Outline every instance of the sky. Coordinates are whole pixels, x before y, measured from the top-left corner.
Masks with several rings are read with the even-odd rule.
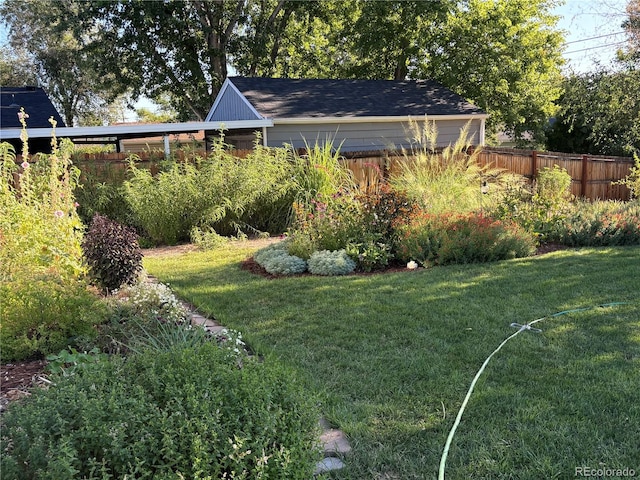
[[[621,47],[626,37],[621,26],[625,18],[625,8],[628,0],[565,0],[564,4],[555,8],[553,14],[560,16],[557,27],[565,32],[566,44],[564,52],[564,57],[566,61],[565,70],[580,73],[584,73],[595,69],[597,65],[608,66],[615,57],[616,50]],[[5,45],[7,36],[4,26],[0,24],[0,45]],[[142,99],[137,106],[153,109],[153,105],[147,100]],[[134,120],[135,115],[133,111],[127,120]]]
[[[615,57],[616,50],[622,46],[626,38],[621,25],[626,18],[625,11],[628,0],[565,0],[565,4],[555,9],[554,13],[561,17],[558,23],[558,27],[565,31],[566,44],[564,54],[566,62],[565,68],[579,73],[583,73],[593,70],[598,62],[604,66],[608,66]]]

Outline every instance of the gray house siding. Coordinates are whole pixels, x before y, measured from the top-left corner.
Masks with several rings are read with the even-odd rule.
[[[316,141],[322,144],[329,139],[336,148],[342,143],[340,150],[344,152],[355,151],[361,151],[409,147],[411,135],[408,122],[379,122],[345,123],[333,122],[324,124],[279,124],[276,119],[275,125],[267,130],[267,145],[273,147],[279,147],[286,143],[296,148],[301,148],[305,146],[305,140],[310,145],[314,145]],[[442,147],[455,143],[466,120],[435,120],[438,131],[437,144]],[[469,132],[471,144],[480,144],[481,119],[472,120]]]
[[[228,86],[219,98],[215,107],[210,116],[207,117],[206,121],[221,121],[221,122],[237,120],[252,120],[261,119],[250,107],[236,91],[232,88]]]

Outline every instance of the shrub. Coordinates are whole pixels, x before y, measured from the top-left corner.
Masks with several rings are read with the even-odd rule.
[[[142,253],[137,240],[137,235],[133,229],[129,228],[100,215],[95,215],[93,219],[88,232],[82,244],[85,258],[89,267],[89,274],[106,290],[113,290],[125,284],[133,284],[142,269]]]
[[[612,183],[615,185],[624,185],[630,190],[630,194],[631,198],[640,198],[640,156],[636,153],[634,153],[634,165],[631,167],[630,172],[625,178],[617,182]]]
[[[356,264],[347,254],[345,250],[332,251],[324,250],[314,252],[308,260],[308,269],[311,274],[332,276],[335,275],[344,275],[352,273],[355,270]]]
[[[135,217],[125,197],[122,185],[126,178],[126,170],[120,166],[107,162],[102,163],[94,160],[83,160],[75,161],[81,172],[79,182],[74,191],[75,196],[78,203],[78,213],[84,224],[88,226],[95,214],[101,214],[119,223],[138,228]]]
[[[549,240],[571,246],[599,246],[640,245],[640,203],[636,202],[625,203],[617,202],[590,202],[582,201],[573,206],[571,213],[567,214],[566,219],[549,236]]]
[[[246,357],[240,366],[215,344],[209,343],[195,348],[173,348],[166,352],[147,351],[123,361],[118,358],[88,366],[74,375],[58,379],[56,387],[38,391],[24,404],[11,406],[3,419],[2,442],[2,472],[9,478],[268,478],[311,479],[317,453],[313,445],[318,416],[309,397],[295,380],[291,372],[273,363]]]
[[[514,224],[508,224],[479,215],[443,215],[437,216],[427,215],[416,218],[411,224],[404,228],[397,255],[403,262],[414,260],[426,266],[433,264],[467,263],[484,262],[527,256],[535,252],[535,242],[532,236]]]
[[[2,301],[0,312],[0,349],[2,353],[2,361],[20,360],[31,356],[52,354],[87,338],[96,338],[97,330],[93,327],[107,320],[107,312],[95,294],[88,290],[86,284],[80,280],[72,280],[62,277],[56,273],[43,273],[38,275],[23,275],[13,278],[11,282],[0,282],[0,297]]]
[[[302,273],[307,270],[307,262],[302,258],[289,254],[287,248],[287,242],[280,242],[271,245],[260,250],[254,255],[254,260],[264,268],[269,273],[275,275],[288,275]]]
[[[155,334],[164,324],[173,325],[188,325],[190,321],[190,315],[187,309],[175,296],[168,286],[160,283],[152,283],[144,281],[140,281],[132,285],[126,285],[112,293],[107,302],[110,316],[108,322],[100,326],[100,336],[98,340],[98,345],[102,350],[112,353],[121,353],[129,351],[131,346],[135,345],[139,337]]]
[[[545,167],[539,171],[534,186],[534,193],[532,197],[532,207],[531,211],[533,216],[532,220],[534,231],[540,235],[544,241],[547,235],[561,223],[565,218],[572,198],[571,191],[571,178],[566,170],[556,165],[552,168]]]
[[[361,240],[367,231],[361,205],[355,196],[350,194],[337,194],[329,197],[319,196],[307,207],[301,204],[294,204],[294,210],[296,214],[294,223],[289,232],[291,238],[290,253],[297,255],[307,260],[313,252],[319,250],[337,250],[344,249],[348,243]]]
[[[347,244],[345,251],[357,264],[358,269],[368,272],[386,267],[394,256],[391,251],[391,245],[376,241],[376,238],[366,238],[362,243],[351,243]]]
[[[87,290],[87,285],[78,279],[85,273],[81,245],[83,227],[77,214],[74,193],[79,171],[71,164],[70,156],[73,149],[71,142],[64,140],[59,142],[52,136],[52,155],[39,155],[36,162],[31,162],[27,146],[26,113],[22,110],[19,115],[23,128],[21,138],[24,143],[22,164],[18,167],[13,147],[6,143],[0,144],[0,297],[2,301],[0,312],[0,348],[3,360],[21,359],[37,354],[46,355],[74,343],[80,335],[94,335],[93,325],[103,320],[96,296]]]
[[[172,244],[188,239],[191,229],[195,226],[204,229],[211,227],[221,234],[233,235],[246,231],[256,232],[257,228],[247,222],[256,221],[258,211],[269,218],[269,211],[280,211],[284,209],[282,202],[291,202],[293,185],[290,153],[283,149],[269,149],[258,146],[246,159],[235,158],[221,140],[215,143],[213,150],[206,158],[197,158],[191,163],[172,163],[155,177],[147,170],[138,169],[133,161],[130,165],[131,179],[124,184],[125,196],[142,227],[153,242]]]
[[[229,239],[230,238],[219,235],[213,228],[208,228],[202,229],[197,227],[193,227],[190,232],[190,241],[202,250],[213,250],[223,246],[228,243]]]

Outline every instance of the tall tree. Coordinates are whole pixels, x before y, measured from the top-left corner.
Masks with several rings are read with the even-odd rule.
[[[559,101],[559,111],[552,129],[549,134],[548,147],[555,150],[579,153],[614,155],[630,155],[640,152],[640,71],[631,68],[613,72],[601,70],[584,74],[570,75],[564,82],[564,92]]]
[[[490,114],[488,130],[495,133],[501,129],[512,135],[519,144],[542,143],[544,139],[544,128],[553,111],[555,101],[560,93],[562,55],[561,57],[562,34],[555,28],[557,18],[549,13],[556,2],[548,0],[463,0],[450,12],[437,41],[424,46],[419,75],[433,78],[474,102]]]
[[[347,25],[342,34],[351,38],[350,47],[353,53],[351,65],[343,65],[346,76],[361,78],[373,78],[402,80],[408,77],[417,75],[416,69],[425,47],[433,42],[437,32],[445,24],[448,12],[452,9],[454,2],[450,0],[426,1],[415,0],[403,1],[382,1],[360,0],[354,3],[360,8],[359,16],[353,25]]]
[[[52,2],[45,0],[5,0],[0,6],[0,16],[5,24],[9,26],[10,44],[17,56],[33,70],[38,83],[42,86],[60,112],[67,125],[82,124],[100,124],[108,121],[109,104],[108,97],[100,86],[100,81],[77,40],[62,20],[66,12],[75,6],[71,0]]]

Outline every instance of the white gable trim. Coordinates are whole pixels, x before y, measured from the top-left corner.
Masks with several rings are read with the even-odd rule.
[[[262,120],[266,118],[259,114],[255,108],[239,90],[231,81],[228,77],[224,82],[218,94],[214,103],[204,121],[210,121],[213,117],[214,113],[227,90],[230,88],[251,111],[256,117],[256,120]]]

